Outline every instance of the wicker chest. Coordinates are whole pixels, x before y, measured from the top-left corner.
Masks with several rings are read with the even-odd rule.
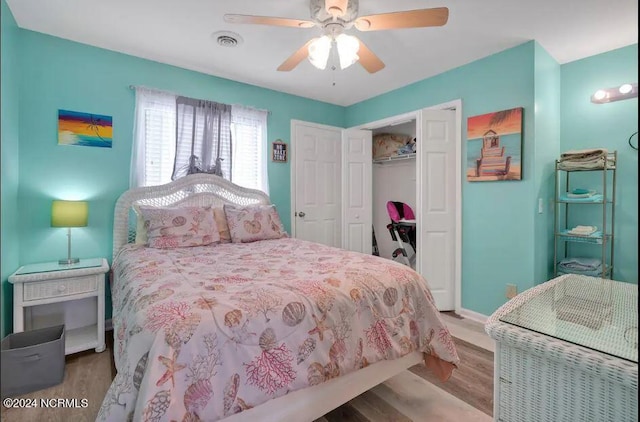
[[[638,285],[598,278],[567,274],[523,292],[497,310],[487,321],[486,331],[496,342],[494,378],[494,420],[513,422],[544,421],[621,422],[638,420]]]

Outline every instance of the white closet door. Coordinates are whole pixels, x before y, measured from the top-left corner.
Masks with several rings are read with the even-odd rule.
[[[419,271],[426,278],[439,310],[455,310],[455,279],[456,173],[456,147],[455,110],[421,110],[421,134],[418,146],[420,161],[418,181],[418,194],[421,210],[417,227],[418,231],[417,247],[420,258],[418,263]]]
[[[292,121],[292,165],[295,169],[292,179],[292,228],[293,236],[300,239],[316,242],[335,247],[341,247],[341,133],[343,129],[297,121]]]
[[[342,192],[343,213],[342,248],[371,255],[372,252],[372,131],[349,129],[342,132],[343,179]]]

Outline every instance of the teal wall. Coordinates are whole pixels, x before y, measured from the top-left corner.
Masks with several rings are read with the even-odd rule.
[[[349,127],[458,99],[462,100],[463,119],[462,124],[463,156],[466,156],[467,117],[517,107],[524,107],[523,152],[523,180],[503,182],[468,182],[463,174],[462,191],[463,202],[462,217],[462,307],[488,315],[505,302],[505,284],[516,284],[520,291],[535,285],[533,256],[534,212],[537,208],[534,178],[535,131],[534,124],[534,66],[536,43],[529,42],[519,46],[357,104],[348,108],[346,122]]]
[[[1,243],[0,247],[1,253],[1,299],[0,306],[1,310],[0,337],[12,331],[12,287],[7,280],[8,276],[15,271],[19,263],[18,201],[18,168],[19,100],[18,82],[19,78],[18,57],[18,28],[11,12],[6,4],[5,0],[1,0],[1,44],[0,48],[1,54],[1,84],[0,88],[1,94],[1,149],[0,153],[1,159],[1,202],[2,206],[0,231]]]
[[[535,201],[542,200],[542,214],[537,209],[534,214],[534,279],[537,284],[543,282],[553,277],[554,239],[552,234],[554,229],[554,222],[553,203],[555,191],[554,180],[555,161],[560,154],[561,88],[561,66],[537,43],[535,49],[535,62],[534,91],[535,101],[534,146],[535,150],[534,177]]]
[[[594,106],[588,100],[594,89],[637,80],[637,45],[560,66],[538,44],[533,41],[346,108],[310,100],[19,29],[2,0],[2,227],[3,329],[10,328],[10,288],[4,280],[18,265],[56,259],[65,254],[65,232],[49,226],[50,201],[55,198],[90,200],[89,227],[73,230],[74,255],[111,257],[113,207],[119,194],[128,188],[134,104],[134,93],[128,85],[143,85],[199,98],[269,109],[269,139],[289,140],[291,118],[342,127],[350,127],[461,98],[463,111],[463,154],[466,154],[466,120],[470,116],[517,107],[524,107],[523,156],[523,181],[469,183],[463,176],[462,307],[488,315],[504,302],[505,284],[516,284],[521,291],[549,278],[553,245],[549,202],[553,194],[553,161],[561,150],[601,145],[621,152],[619,167],[616,254],[616,278],[637,282],[637,153],[626,144],[627,137],[637,129],[637,99],[605,105]],[[58,108],[113,115],[114,140],[112,149],[57,146],[57,112]],[[280,211],[286,226],[290,229],[290,165],[269,163],[270,195]],[[537,214],[538,197],[546,201],[543,214]],[[18,132],[20,136],[20,152],[18,156]]]
[[[20,212],[20,264],[55,260],[66,255],[66,230],[50,228],[50,208],[52,198],[89,200],[89,223],[87,228],[72,229],[72,254],[81,257],[104,256],[111,259],[113,211],[117,197],[128,188],[134,111],[134,92],[128,85],[142,85],[170,91],[189,96],[233,104],[241,104],[271,111],[268,122],[270,142],[279,138],[289,143],[291,118],[338,126],[344,126],[344,108],[182,69],[25,30],[20,30],[21,72],[19,187],[18,208]],[[113,149],[57,146],[57,109],[81,111],[113,116]],[[290,228],[290,164],[270,163],[268,167],[271,197],[281,214],[286,228]]]
[[[629,136],[638,130],[638,99],[636,98],[605,104],[594,104],[590,102],[590,97],[597,89],[615,87],[625,83],[638,82],[638,44],[626,47],[566,64],[561,67],[561,150],[597,147],[604,147],[612,151],[617,149],[618,155],[616,206],[615,210],[614,279],[638,283],[638,152],[628,145]],[[582,207],[575,210],[573,222],[577,224],[594,224],[601,227],[600,213],[592,207]],[[584,175],[585,186],[601,186],[601,181],[593,176]],[[594,247],[584,246],[583,255],[594,255],[599,252]],[[639,142],[635,136],[635,146]]]

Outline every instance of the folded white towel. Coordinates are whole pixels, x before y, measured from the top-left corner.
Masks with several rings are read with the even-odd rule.
[[[568,231],[568,234],[578,235],[582,235],[584,236],[592,234],[596,232],[598,227],[594,226],[587,226],[579,225],[575,227]]]
[[[591,234],[595,232],[595,230],[588,230],[584,229],[586,230],[570,230],[569,233],[574,234]]]
[[[573,230],[595,230],[598,228],[595,226],[591,226],[579,225],[575,227],[574,226]]]

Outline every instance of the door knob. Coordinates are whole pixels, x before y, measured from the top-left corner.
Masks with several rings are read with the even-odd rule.
[[[299,212],[298,215],[300,217],[304,217],[306,214],[303,212]]]

